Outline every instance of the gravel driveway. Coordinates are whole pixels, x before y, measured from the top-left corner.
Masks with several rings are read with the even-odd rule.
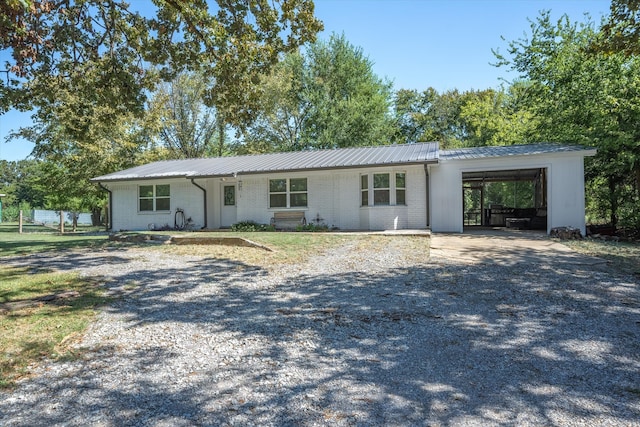
[[[0,394],[0,426],[129,426],[253,425],[268,426],[359,425],[478,426],[640,426],[640,290],[637,278],[608,271],[606,264],[546,245],[547,239],[523,234],[506,237],[434,235],[432,257],[407,253],[404,237],[375,237],[368,246],[351,241],[302,265],[288,266],[272,271],[228,260],[173,255],[138,249],[69,254],[45,254],[13,259],[13,263],[41,268],[74,269],[88,276],[103,276],[106,287],[123,296],[102,311],[80,345],[89,349],[81,360],[43,364],[13,392]],[[482,256],[474,256],[473,245],[485,248]]]

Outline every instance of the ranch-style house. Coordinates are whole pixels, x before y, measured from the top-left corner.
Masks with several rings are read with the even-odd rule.
[[[160,161],[94,178],[97,183],[109,193],[109,218],[111,230],[144,230],[165,225],[174,226],[178,213],[188,220],[192,229],[216,229],[229,227],[235,223],[248,220],[266,224],[274,222],[277,228],[291,228],[300,223],[321,223],[340,230],[430,229],[435,232],[462,232],[469,226],[536,228],[548,231],[555,227],[570,226],[585,231],[584,157],[595,155],[596,150],[573,145],[543,144],[467,148],[441,151],[437,143],[409,144],[278,153],[228,157]],[[485,193],[489,183],[524,183],[531,195],[528,206],[516,206],[508,201],[493,204]]]

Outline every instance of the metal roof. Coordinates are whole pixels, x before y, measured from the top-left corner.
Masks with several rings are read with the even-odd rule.
[[[391,165],[436,163],[438,159],[438,142],[351,148],[276,153],[241,156],[193,159],[160,161],[97,177],[91,180],[101,182],[112,181],[177,177],[193,178],[204,177],[229,176],[244,174],[317,170]]]
[[[505,146],[492,146],[443,150],[439,154],[439,159],[446,160],[460,160],[477,159],[495,157],[502,157],[543,154],[583,151],[585,155],[595,155],[597,150],[576,145],[563,145],[548,143],[542,143],[540,144],[517,145]]]

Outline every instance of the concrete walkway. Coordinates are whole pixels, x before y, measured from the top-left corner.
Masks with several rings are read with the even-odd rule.
[[[599,258],[579,254],[556,240],[552,240],[544,232],[526,231],[518,231],[497,229],[487,230],[467,230],[462,234],[433,233],[431,237],[431,257],[435,260],[448,260],[471,264],[479,264],[514,265],[522,263],[527,263],[532,265],[547,264],[604,265],[606,261]]]

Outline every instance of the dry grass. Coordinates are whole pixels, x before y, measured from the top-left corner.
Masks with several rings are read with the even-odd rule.
[[[636,243],[618,242],[610,242],[598,240],[585,239],[583,240],[575,240],[563,241],[564,244],[581,253],[606,259],[611,267],[617,270],[628,273],[640,274],[640,244]]]
[[[28,373],[28,366],[43,358],[62,359],[74,357],[70,344],[80,336],[94,316],[94,308],[107,301],[96,284],[75,274],[61,273],[45,273],[33,274],[22,268],[0,267],[0,347],[2,351],[0,358],[0,388],[11,387],[17,379]],[[58,294],[63,291],[68,292],[70,296],[49,301],[42,300],[44,296]]]
[[[234,260],[249,265],[271,268],[284,264],[291,264],[304,262],[312,256],[320,254],[330,249],[341,245],[350,240],[366,240],[367,236],[357,234],[315,233],[257,232],[259,233],[199,233],[197,237],[205,237],[209,235],[213,237],[222,237],[227,236],[242,237],[269,248],[271,251],[258,248],[217,245],[167,245],[145,246],[144,250],[150,249],[178,255],[190,255]]]

